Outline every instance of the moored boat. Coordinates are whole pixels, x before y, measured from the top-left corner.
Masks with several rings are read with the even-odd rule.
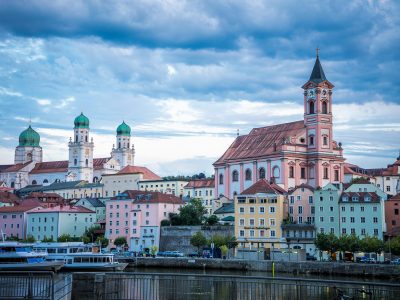
[[[64,263],[60,261],[46,261],[45,258],[48,254],[44,252],[39,253],[32,250],[32,244],[28,244],[16,242],[0,242],[0,271],[52,271],[56,272],[62,267]]]

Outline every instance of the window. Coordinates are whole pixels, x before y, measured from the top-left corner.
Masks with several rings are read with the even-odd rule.
[[[329,179],[328,174],[328,168],[326,167],[324,167],[324,178],[322,179]]]
[[[322,112],[323,114],[327,114],[328,112],[327,104],[326,101],[323,101],[322,104]]]
[[[265,213],[265,207],[259,207],[259,212],[263,214]]]
[[[334,222],[334,217],[330,217],[330,222]]]
[[[301,167],[301,179],[305,179],[306,177],[306,171],[305,167]]]
[[[86,167],[88,167],[88,159],[85,160]]]
[[[265,169],[264,168],[260,168],[259,171],[259,179],[265,179]]]
[[[351,234],[355,234],[355,229],[353,228],[351,228]]]
[[[302,224],[303,222],[303,218],[304,217],[300,216],[298,218],[298,224]]]
[[[289,168],[289,178],[294,178],[294,168],[295,167],[291,166]]]
[[[249,224],[250,226],[254,226],[255,224],[255,220],[253,219],[249,219]]]
[[[365,223],[365,217],[361,217],[361,223]]]
[[[399,209],[395,208],[397,209],[394,209],[394,213],[395,215],[399,215]]]
[[[219,177],[219,184],[222,185],[223,183],[223,174],[220,174]]]
[[[250,237],[254,237],[255,235],[254,234],[254,230],[250,230]]]
[[[334,210],[332,206],[330,208],[330,212],[334,212],[332,211]]]
[[[314,146],[314,137],[315,136],[311,135],[309,137],[309,144],[310,146]]]
[[[328,137],[324,135],[323,138],[323,145],[326,146],[328,145]]]
[[[249,210],[250,213],[254,213],[255,212],[255,208],[254,207],[250,207]]]
[[[290,204],[294,204],[294,196],[290,196]]]
[[[275,237],[276,236],[275,231],[276,230],[271,230],[270,233],[270,237]]]
[[[354,217],[350,217],[350,222],[353,223],[355,222],[355,218]]]
[[[361,206],[360,209],[361,212],[364,212],[365,208],[366,207]]]
[[[239,219],[239,224],[240,226],[244,226],[245,220],[243,219]]]
[[[342,228],[342,235],[345,235],[346,233],[346,228]]]
[[[334,170],[334,179],[335,181],[339,181],[339,170]]]
[[[342,217],[341,220],[342,218],[342,223],[346,223],[346,217]]]
[[[290,206],[289,209],[289,214],[293,214],[293,206]]]
[[[350,208],[351,213],[352,212],[354,212],[354,207],[352,205]]]
[[[373,208],[373,212],[377,212],[377,207],[375,205]]]
[[[239,213],[243,214],[244,212],[244,207],[240,207],[239,209]]]
[[[378,223],[378,218],[376,217],[373,218],[373,223]]]
[[[270,213],[275,213],[275,207],[273,206],[271,206],[269,210]]]
[[[246,169],[245,174],[245,180],[252,180],[252,173],[250,169]]]
[[[334,228],[330,228],[330,233],[334,234]]]
[[[361,229],[361,235],[365,235],[366,233],[365,229],[363,229],[365,228]]]
[[[302,206],[298,206],[298,214],[302,214],[303,212],[303,207]]]
[[[76,167],[77,163],[77,159],[74,159],[74,164]]]
[[[314,103],[315,102],[311,101],[309,103],[309,114],[314,114]]]
[[[245,235],[245,231],[244,230],[240,230],[239,235],[241,236],[239,237],[244,237]]]
[[[386,186],[386,191],[389,192],[390,192],[390,186]]]
[[[275,219],[271,219],[269,220],[270,222],[270,226],[276,226],[276,222]]]
[[[320,207],[319,210],[321,212],[323,212],[323,207]]]
[[[378,229],[374,229],[374,235],[377,236],[378,236]]]
[[[232,173],[232,180],[233,182],[237,182],[239,179],[239,175],[237,170],[234,170]]]
[[[280,170],[278,166],[275,166],[273,169],[273,177],[276,178],[280,178]]]
[[[313,196],[309,196],[308,201],[309,204],[312,204],[313,202]]]

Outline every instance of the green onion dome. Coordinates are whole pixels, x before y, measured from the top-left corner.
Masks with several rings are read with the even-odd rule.
[[[75,118],[74,122],[75,128],[89,128],[89,120],[82,112],[80,115]]]
[[[29,127],[20,134],[19,139],[19,146],[25,147],[23,146],[39,147],[40,140],[40,136],[29,124]]]
[[[130,136],[131,132],[131,129],[129,125],[127,125],[123,120],[123,123],[118,126],[117,129],[117,135],[119,135]]]

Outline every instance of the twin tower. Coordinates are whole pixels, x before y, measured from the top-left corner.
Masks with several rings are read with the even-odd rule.
[[[134,156],[135,152],[134,147],[130,140],[131,136],[131,128],[124,122],[117,127],[116,145],[114,145],[111,153],[111,157],[107,158],[97,159],[93,159],[93,149],[94,147],[93,138],[90,138],[89,119],[82,113],[74,119],[74,138],[71,137],[68,144],[69,150],[68,170],[66,176],[66,181],[81,180],[85,180],[91,183],[97,175],[103,175],[98,173],[115,173],[126,166],[134,164]],[[38,163],[42,163],[42,148],[40,145],[40,135],[30,126],[19,135],[19,144],[16,149],[15,154],[15,164],[23,164],[31,162]]]

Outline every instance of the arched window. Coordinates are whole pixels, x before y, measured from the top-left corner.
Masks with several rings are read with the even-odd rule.
[[[293,166],[289,166],[289,178],[294,178],[294,167]]]
[[[252,173],[250,169],[246,169],[245,176],[245,180],[252,180]]]
[[[328,138],[325,134],[323,137],[323,145],[326,146],[328,145]]]
[[[27,161],[32,161],[32,153],[27,153]]]
[[[233,194],[234,197],[237,196],[237,192],[235,190]]]
[[[311,135],[309,137],[309,144],[310,146],[314,146],[314,137],[315,136]]]
[[[76,135],[75,142],[78,142],[78,135]]]
[[[87,168],[88,166],[88,159],[85,160],[86,166]]]
[[[127,146],[127,148],[130,148],[130,145],[128,141]]]
[[[11,182],[11,188],[15,188],[15,182]]]
[[[273,177],[275,178],[279,178],[280,176],[280,170],[278,166],[275,166],[273,169]]]
[[[74,159],[74,164],[76,167],[77,163],[77,159]]]
[[[32,183],[32,185],[37,185],[37,181],[35,180],[33,180]]]
[[[225,180],[223,180],[224,178],[223,174],[220,174],[219,177],[219,183],[220,185],[224,183],[223,181]]]
[[[85,136],[85,141],[88,142],[88,136]]]
[[[232,180],[233,182],[237,182],[239,179],[239,175],[237,170],[234,170],[232,173]]]
[[[314,108],[314,103],[315,102],[311,101],[309,103],[309,114],[314,114],[315,109]]]
[[[322,112],[323,114],[327,114],[328,112],[327,105],[326,101],[323,101],[322,104]]]
[[[118,146],[119,150],[121,147],[121,143],[119,141]]]
[[[93,180],[94,183],[97,183],[98,181],[98,177],[94,177]]]
[[[46,180],[45,178],[43,181],[43,184],[47,184],[48,182],[47,178]]]
[[[260,168],[259,171],[259,179],[265,179],[265,169],[264,168]]]

